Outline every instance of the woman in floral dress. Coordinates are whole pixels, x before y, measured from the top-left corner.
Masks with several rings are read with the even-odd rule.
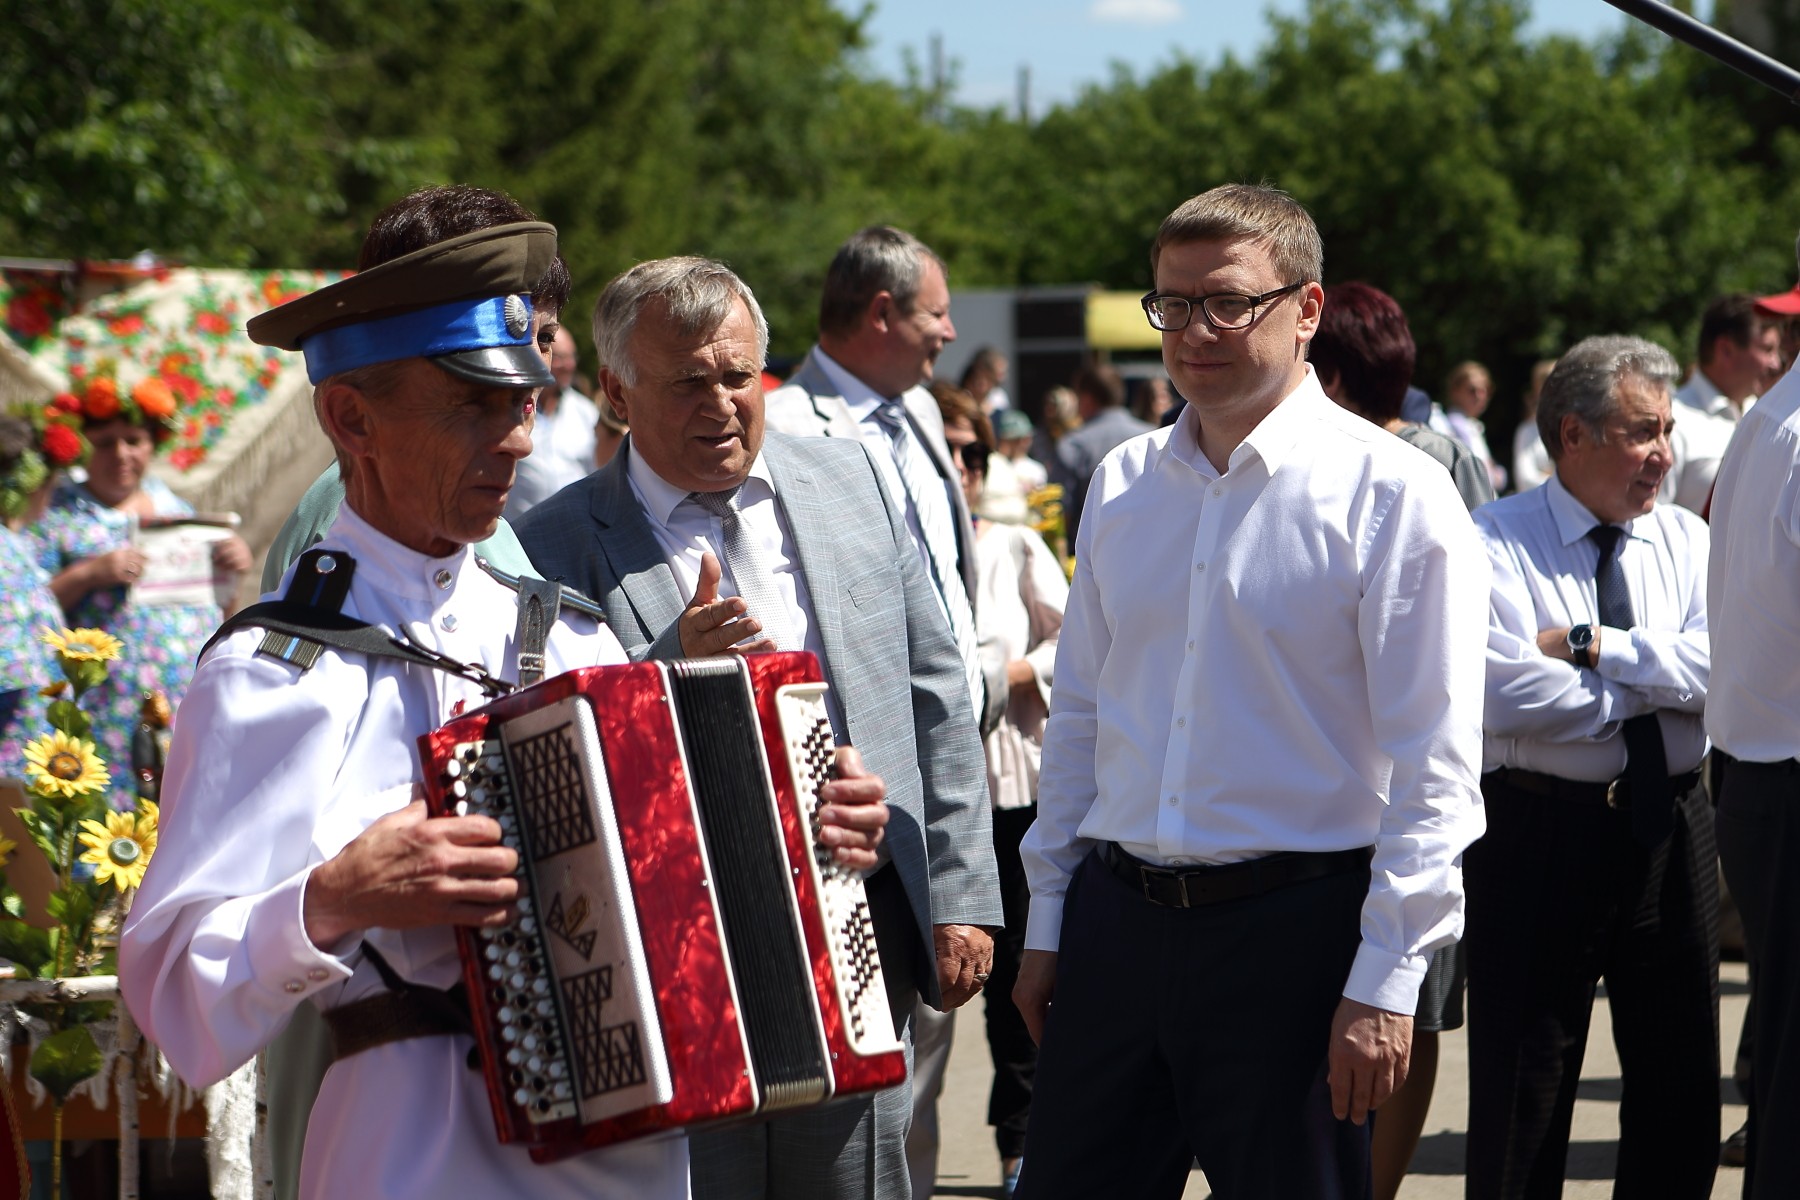
[[[136,801],[130,766],[131,741],[146,693],[162,692],[172,706],[178,705],[203,644],[224,617],[219,605],[147,605],[132,602],[130,588],[143,572],[146,556],[131,543],[136,518],[192,516],[192,508],[146,472],[156,447],[168,438],[176,404],[166,385],[150,378],[123,396],[110,378],[90,381],[81,400],[84,431],[93,448],[86,484],[66,482],[56,490],[46,514],[29,532],[69,626],[100,628],[123,640],[125,649],[104,683],[87,695],[84,705],[95,719],[94,739],[112,774],[112,804],[124,810]],[[234,535],[214,545],[214,568],[239,573],[252,564],[245,543]]]
[[[6,581],[0,588],[0,777],[24,777],[23,743],[39,731],[33,727],[43,705],[37,691],[57,677],[50,651],[41,640],[43,626],[59,627],[63,616],[48,586],[49,576],[38,564],[34,547],[16,530],[42,512],[48,498],[52,472],[37,444],[40,439],[28,421],[0,415],[0,580]]]

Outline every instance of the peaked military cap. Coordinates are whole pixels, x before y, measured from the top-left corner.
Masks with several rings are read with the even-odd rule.
[[[530,293],[556,255],[556,230],[545,222],[521,222],[487,228],[440,242],[384,263],[256,316],[248,324],[248,334],[255,343],[304,353],[309,379],[316,384],[335,374],[381,363],[422,356],[459,378],[500,387],[550,386],[555,380],[534,344]]]

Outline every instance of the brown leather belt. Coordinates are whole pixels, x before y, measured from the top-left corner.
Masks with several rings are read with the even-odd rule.
[[[1538,795],[1584,803],[1603,804],[1620,812],[1630,809],[1630,788],[1625,776],[1606,782],[1579,781],[1517,768],[1499,768],[1489,776],[1508,787]],[[1670,778],[1671,793],[1677,797],[1684,796],[1700,783],[1702,771],[1696,769]]]
[[[1258,895],[1298,883],[1359,869],[1368,870],[1373,847],[1321,853],[1284,852],[1236,863],[1178,869],[1158,866],[1138,859],[1111,842],[1103,842],[1098,850],[1099,858],[1114,875],[1155,904],[1177,908],[1200,907]]]
[[[404,992],[384,991],[322,1013],[331,1034],[334,1061],[392,1042],[415,1038],[468,1033],[472,1029],[465,1005],[459,1013],[456,1006],[461,1000],[461,987],[447,991],[418,988]]]

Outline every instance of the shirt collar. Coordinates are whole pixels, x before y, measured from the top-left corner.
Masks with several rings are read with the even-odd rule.
[[[450,597],[454,585],[470,571],[478,571],[473,546],[465,545],[446,557],[431,557],[404,545],[372,526],[347,502],[343,504],[323,543],[346,550],[356,562],[356,581],[406,599],[429,601],[434,607]],[[438,584],[439,572],[447,572],[450,584]]]
[[[869,420],[877,408],[889,399],[881,395],[819,348],[814,348],[817,361],[827,377],[837,389],[852,417],[859,422]]]
[[[1302,381],[1268,413],[1233,451],[1228,461],[1228,470],[1236,470],[1253,454],[1262,460],[1271,476],[1275,473],[1299,439],[1304,428],[1338,408],[1324,393],[1309,362]],[[1176,422],[1176,436],[1171,439],[1170,451],[1179,461],[1209,477],[1218,475],[1198,447],[1199,417],[1195,405],[1187,404]]]
[[[1586,538],[1592,529],[1607,523],[1601,521],[1570,493],[1558,475],[1553,473],[1542,490],[1558,532],[1562,545],[1567,546]],[[1629,537],[1639,537],[1636,526],[1643,517],[1637,517],[1619,525]]]
[[[626,466],[628,478],[636,495],[646,512],[656,524],[666,527],[675,511],[688,498],[689,492],[667,482],[645,463],[641,455],[628,453]],[[773,482],[763,454],[760,449],[751,466],[743,493],[743,503],[773,495]]]
[[[1735,407],[1730,399],[1702,369],[1696,366],[1691,379],[1686,387],[1692,390],[1691,394],[1696,402],[1694,406],[1711,415],[1718,415],[1729,412],[1735,412]]]

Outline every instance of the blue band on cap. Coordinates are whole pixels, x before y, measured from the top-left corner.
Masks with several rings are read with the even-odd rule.
[[[497,347],[533,345],[532,308],[529,297],[503,297],[458,301],[391,317],[335,328],[309,336],[301,343],[309,380],[315,385],[333,375],[380,363]],[[526,318],[523,333],[515,335],[509,329],[504,315],[508,301],[523,301]]]

